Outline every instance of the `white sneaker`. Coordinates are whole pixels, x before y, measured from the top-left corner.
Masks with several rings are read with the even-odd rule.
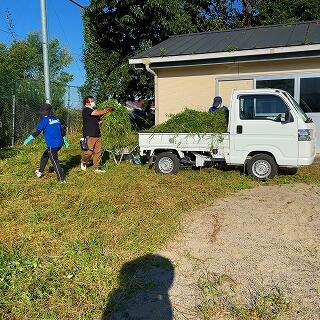
[[[87,168],[86,164],[85,164],[81,162],[80,167],[82,171],[86,171]]]
[[[67,182],[64,180],[62,181],[60,181],[60,183],[65,184]]]
[[[35,173],[38,178],[42,177],[43,173],[42,175],[42,172],[38,171],[40,170],[39,169],[35,170]]]
[[[100,169],[95,169],[94,172],[99,173],[104,173],[107,171]]]

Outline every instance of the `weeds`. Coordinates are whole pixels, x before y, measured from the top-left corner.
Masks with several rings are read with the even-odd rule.
[[[234,52],[240,49],[239,48],[239,47],[233,44],[229,44],[226,48],[226,51],[230,52]]]
[[[268,290],[264,289],[257,289],[251,290],[247,300],[244,298],[246,294],[239,289],[237,282],[227,275],[207,274],[199,280],[199,288],[201,289],[202,297],[202,304],[197,308],[202,319],[207,320],[224,318],[238,320],[274,320],[279,319],[292,311],[291,305],[281,290],[277,286]]]

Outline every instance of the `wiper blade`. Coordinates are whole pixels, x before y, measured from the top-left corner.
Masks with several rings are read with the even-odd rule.
[[[308,117],[307,118],[305,122],[308,123],[312,123],[313,122],[312,118]]]

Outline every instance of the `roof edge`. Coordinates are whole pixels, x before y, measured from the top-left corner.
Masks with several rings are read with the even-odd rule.
[[[269,55],[285,53],[304,52],[312,51],[316,50],[320,50],[320,44],[313,44],[311,45],[304,45],[281,47],[258,49],[243,50],[228,52],[204,53],[200,54],[182,55],[171,56],[143,58],[135,58],[129,59],[129,64],[134,65],[149,64],[156,63],[179,62],[198,61],[210,59],[229,58],[244,57],[264,55],[269,54]]]
[[[278,24],[265,25],[250,27],[246,27],[231,29],[233,28],[219,30],[215,30],[202,32],[195,32],[191,33],[177,34],[169,36],[168,38],[181,37],[191,35],[208,34],[225,32],[229,32],[245,30],[251,30],[269,28],[275,27],[290,26],[300,25],[307,24],[320,24],[320,20],[312,20],[310,21],[304,21],[292,23]]]

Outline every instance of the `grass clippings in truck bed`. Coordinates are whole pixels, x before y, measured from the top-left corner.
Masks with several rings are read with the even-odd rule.
[[[213,113],[198,111],[186,108],[184,111],[172,116],[165,122],[155,126],[149,129],[148,132],[166,133],[222,133],[227,131],[227,120],[228,114],[221,110],[219,110]]]

